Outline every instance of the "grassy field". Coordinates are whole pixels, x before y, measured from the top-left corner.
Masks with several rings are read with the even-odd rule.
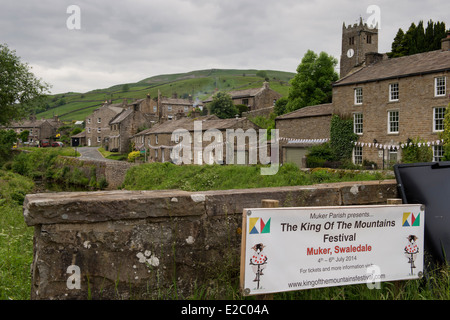
[[[128,171],[123,185],[125,189],[136,190],[179,189],[189,191],[220,190],[233,189],[273,187],[303,185],[308,185],[320,183],[390,179],[394,178],[392,174],[378,171],[368,172],[370,171],[363,172],[327,169],[315,169],[309,172],[304,172],[300,170],[293,164],[286,164],[281,167],[276,175],[268,175],[262,176],[260,173],[261,165],[247,166],[222,166],[218,165],[206,166],[189,165],[179,166],[169,163],[150,163],[132,167]]]
[[[213,69],[207,70],[194,71],[187,73],[155,76],[138,82],[128,84],[129,90],[124,93],[122,84],[104,89],[98,89],[84,93],[76,93],[72,92],[61,94],[51,95],[48,99],[49,110],[37,114],[37,118],[50,118],[57,114],[63,121],[83,120],[107,100],[111,100],[115,103],[119,103],[126,99],[128,101],[145,98],[148,93],[153,97],[157,97],[159,90],[163,96],[171,97],[175,93],[180,97],[191,95],[195,99],[204,100],[213,94],[216,89],[224,91],[241,90],[261,87],[265,79],[256,76],[257,70],[230,70]],[[287,72],[267,70],[266,72],[269,79],[271,88],[284,96],[289,93],[289,80],[296,74]]]

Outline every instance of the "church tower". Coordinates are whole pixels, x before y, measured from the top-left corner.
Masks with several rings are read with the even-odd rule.
[[[353,68],[360,66],[365,62],[367,52],[368,53],[378,53],[378,27],[371,28],[360,18],[359,24],[349,25],[346,27],[343,23],[342,34],[342,48],[340,62],[340,79],[351,72]]]

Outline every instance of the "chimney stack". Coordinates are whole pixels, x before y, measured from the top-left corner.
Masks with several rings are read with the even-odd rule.
[[[441,40],[441,45],[442,51],[449,51],[450,49],[450,31],[447,32],[447,37]]]

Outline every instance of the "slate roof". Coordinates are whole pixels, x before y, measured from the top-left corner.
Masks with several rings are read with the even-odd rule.
[[[313,117],[318,116],[331,115],[333,112],[333,107],[332,103],[327,103],[329,104],[324,104],[304,107],[283,115],[277,117],[276,120],[294,119],[298,118]]]
[[[33,120],[25,119],[27,120],[22,120],[15,122],[13,122],[6,126],[4,127],[11,128],[35,128],[40,127],[45,123],[47,123],[56,128],[59,124],[58,122],[51,119]]]
[[[256,88],[241,90],[229,91],[225,93],[229,94],[232,98],[232,99],[236,99],[248,97],[254,97],[261,92],[267,89],[263,87],[258,87],[260,88]],[[202,102],[204,103],[210,102],[214,99],[213,98],[216,93],[215,94],[211,96],[207,99]],[[272,89],[268,88],[266,88],[270,90]]]
[[[393,79],[424,74],[440,72],[450,70],[450,51],[436,50],[433,51],[407,56],[395,58],[385,59],[370,65],[366,66],[355,72],[349,75],[344,77],[333,84],[333,86],[338,86],[349,85],[382,80]]]
[[[118,114],[111,120],[109,124],[111,125],[113,124],[117,124],[121,122],[125,119],[131,114],[134,112],[133,108],[129,108],[122,110],[122,112]]]

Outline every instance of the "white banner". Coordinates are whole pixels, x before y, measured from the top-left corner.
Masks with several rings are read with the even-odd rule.
[[[378,285],[380,281],[393,281],[420,278],[423,270],[424,232],[425,213],[422,205],[383,205],[377,206],[279,208],[260,208],[244,210],[241,261],[241,287],[245,295],[254,295],[314,288],[366,283],[372,288]]]

